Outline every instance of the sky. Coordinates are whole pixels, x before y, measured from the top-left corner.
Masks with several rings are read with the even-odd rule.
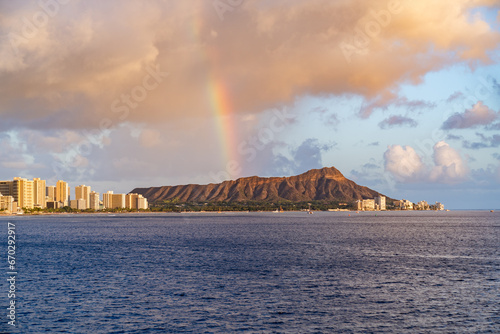
[[[51,184],[62,178],[73,187],[84,183],[99,192],[130,192],[133,188],[194,183],[204,184],[250,176],[293,176],[314,168],[337,167],[347,178],[393,198],[443,203],[449,209],[500,209],[500,0],[385,1],[373,0],[188,0],[184,1],[162,0],[135,1],[59,0],[17,1],[0,0],[0,179],[41,177]]]

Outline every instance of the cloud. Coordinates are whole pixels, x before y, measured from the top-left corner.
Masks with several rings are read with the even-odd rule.
[[[407,100],[409,99],[402,97],[404,98],[399,98],[394,102],[394,106],[404,108],[410,111],[415,111],[419,109],[428,109],[426,110],[432,109],[436,107],[436,104],[434,103],[422,100]]]
[[[367,163],[361,167],[364,167],[362,168],[369,169],[378,169],[379,167],[378,165],[371,163]]]
[[[319,114],[321,118],[325,123],[326,124],[335,128],[340,124],[339,116],[338,114],[334,112],[330,112],[327,108],[320,107],[316,107],[311,110],[313,112]]]
[[[392,128],[396,126],[404,126],[415,127],[419,124],[415,120],[408,117],[398,115],[394,115],[379,123],[379,127],[382,129]]]
[[[389,146],[384,154],[385,170],[394,176],[396,180],[403,183],[422,182],[432,182],[450,184],[461,182],[465,180],[469,172],[469,170],[458,152],[442,140],[434,145],[433,150],[433,165],[427,165],[423,163],[422,158],[411,146],[405,146],[395,145]]]
[[[399,182],[413,182],[417,181],[421,178],[421,174],[425,171],[426,168],[420,157],[412,147],[408,146],[393,145],[388,147],[387,151],[384,154],[385,166],[385,170],[393,175]]]
[[[469,171],[465,163],[457,151],[451,147],[445,141],[439,141],[434,147],[433,159],[435,165],[431,171],[430,176],[430,180],[437,182],[450,184],[457,183],[464,180],[468,174]]]
[[[498,190],[498,184],[500,181],[499,175],[500,169],[500,165],[489,164],[484,168],[476,169],[471,171],[471,178],[474,182],[477,188],[478,185],[482,189],[491,189]]]
[[[424,109],[428,110],[436,108],[436,104],[434,103],[421,100],[409,100],[405,97],[399,97],[392,93],[387,93],[370,100],[366,103],[360,108],[359,114],[362,118],[366,118],[370,116],[375,110],[388,110],[389,106],[391,106],[404,109],[405,111],[409,111],[413,112],[420,109]]]
[[[327,144],[321,143],[316,139],[309,138],[305,140],[298,146],[292,147],[280,142],[275,142],[267,144],[250,163],[245,163],[243,167],[243,175],[274,176],[288,176],[301,174],[311,169],[318,169],[324,167],[322,159],[322,154],[329,151],[336,145],[331,143]],[[288,147],[288,152],[281,150]]]
[[[3,2],[0,41],[0,115],[3,127],[50,129],[98,128],[100,122],[110,120],[114,126],[123,122],[155,124],[181,118],[198,117],[214,112],[210,106],[213,98],[220,99],[231,113],[251,113],[293,102],[297,97],[350,94],[362,96],[368,101],[378,101],[378,107],[394,101],[402,83],[417,84],[428,73],[459,63],[472,64],[491,62],[490,56],[500,41],[500,33],[479,16],[471,16],[472,11],[484,5],[496,5],[490,0],[403,1],[401,13],[392,15],[390,22],[375,38],[371,38],[365,55],[353,57],[351,65],[347,62],[339,45],[350,40],[358,28],[363,29],[371,11],[379,12],[387,9],[387,0],[322,1],[278,1],[279,5],[271,6],[256,0],[248,0],[221,20],[211,1],[197,0],[188,1],[154,0],[144,2],[111,0],[68,1],[42,23],[33,22],[33,15],[44,11],[36,2]],[[27,34],[25,18],[35,25],[34,33]],[[423,107],[420,103],[405,102],[409,109]]]
[[[489,124],[499,118],[499,113],[492,110],[487,106],[483,104],[483,102],[479,101],[471,109],[467,109],[464,113],[456,113],[449,117],[443,124],[441,128],[445,130],[456,129],[474,128],[480,125],[485,125]]]
[[[473,149],[475,150],[485,148],[495,148],[500,146],[500,135],[496,135],[496,134],[490,137],[484,135],[480,133],[476,133],[476,135],[480,137],[481,141],[480,142],[476,142],[464,141],[463,144],[464,147],[469,149]]]
[[[496,123],[492,124],[486,127],[486,130],[490,130],[499,131],[500,129],[500,123]]]
[[[459,136],[451,134],[448,134],[446,138],[448,140],[462,140],[463,138],[463,136]]]
[[[448,97],[446,101],[448,103],[453,102],[457,100],[462,99],[464,98],[464,94],[461,92],[457,91]]]
[[[316,139],[307,139],[298,147],[292,151],[293,155],[293,161],[295,161],[296,166],[294,170],[297,173],[302,173],[307,171],[311,169],[317,169],[323,167],[322,158],[322,152],[326,152],[333,148],[333,144],[322,144]]]
[[[36,172],[38,173],[45,168],[44,162],[40,160],[40,153],[25,140],[24,136],[16,133],[10,133],[8,134],[0,132],[0,168],[2,172],[2,179],[8,179],[16,176],[31,177]]]

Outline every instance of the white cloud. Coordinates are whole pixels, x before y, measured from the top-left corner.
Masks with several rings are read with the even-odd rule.
[[[410,146],[405,146],[395,145],[389,146],[387,150],[384,154],[385,166],[385,170],[393,175],[397,181],[404,183],[415,182],[433,182],[451,184],[461,182],[465,180],[469,174],[469,170],[465,162],[457,151],[451,147],[445,141],[440,141],[433,146],[433,166],[427,165],[422,162],[422,157]]]
[[[469,171],[464,161],[456,150],[451,147],[445,141],[439,141],[434,147],[434,152],[433,156],[435,165],[430,174],[430,180],[445,183],[456,183],[465,179]]]
[[[385,165],[385,170],[393,174],[399,182],[410,182],[418,180],[421,176],[421,173],[426,169],[420,157],[412,147],[408,146],[393,145],[388,147],[388,150],[384,153]]]

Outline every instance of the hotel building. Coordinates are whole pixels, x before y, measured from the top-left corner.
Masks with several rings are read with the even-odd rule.
[[[47,186],[46,189],[46,201],[51,201],[51,202],[55,201],[56,197],[56,187],[54,186]]]
[[[84,200],[85,202],[85,208],[86,210],[89,206],[90,202],[90,198],[91,188],[90,186],[81,185],[76,187],[75,188],[75,199],[78,200]]]
[[[414,209],[414,205],[412,202],[405,199],[401,199],[403,200],[396,201],[394,202],[394,206],[402,210],[412,210]]]
[[[63,203],[63,206],[69,206],[70,194],[70,188],[67,182],[65,182],[61,180],[58,180],[56,184],[55,201]]]
[[[384,196],[378,196],[380,197],[376,197],[373,199],[367,199],[359,200],[355,202],[356,204],[357,210],[370,211],[375,211],[386,210],[386,197]]]
[[[33,181],[19,177],[15,177],[12,181],[0,181],[0,192],[4,196],[12,196],[14,200],[19,208],[34,209]]]
[[[75,199],[70,201],[70,188],[67,182],[61,180],[57,181],[56,186],[46,186],[46,181],[36,177],[32,180],[16,177],[11,181],[0,181],[0,210],[12,212],[17,212],[17,208],[24,208],[28,209],[39,208],[59,209],[65,206],[80,210],[85,210],[89,208],[95,210],[100,210],[102,207],[112,209],[125,209],[140,210],[149,208],[148,200],[139,194],[114,194],[113,191],[109,191],[103,195],[103,202],[101,203],[99,197],[99,193],[92,191],[90,186],[82,185],[75,187]]]
[[[8,213],[12,213],[17,212],[17,202],[15,202],[13,197],[11,196],[3,196],[0,192],[0,211],[5,211]]]
[[[378,210],[385,211],[386,209],[386,197],[384,196],[377,196],[379,197],[375,197],[375,209]]]
[[[131,193],[133,194],[127,194],[126,197],[126,208],[139,210],[140,209],[148,209],[148,202],[146,198],[139,194]]]
[[[148,202],[146,198],[139,194],[115,194],[111,191],[106,192],[108,193],[103,194],[103,198],[104,208],[114,209],[121,208],[132,209],[136,210],[143,209],[148,209]]]
[[[92,191],[89,195],[89,199],[88,208],[95,210],[99,210],[100,208],[100,204],[99,193]]]
[[[70,200],[70,207],[73,209],[82,210],[86,210],[87,208],[87,202],[83,199],[76,199],[74,200]]]
[[[125,208],[126,206],[125,194],[114,194],[113,191],[108,191],[107,193],[103,194],[103,198],[104,208],[110,209],[114,209]]]
[[[34,178],[33,181],[33,198],[34,206],[37,207],[42,208],[46,208],[46,181],[39,178]]]

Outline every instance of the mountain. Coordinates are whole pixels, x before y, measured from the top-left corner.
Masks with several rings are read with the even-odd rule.
[[[141,194],[152,203],[160,201],[176,199],[180,202],[201,202],[224,201],[232,202],[253,201],[268,201],[273,202],[284,200],[296,202],[321,200],[332,201],[350,202],[360,199],[373,198],[380,195],[380,193],[356,183],[344,177],[340,171],[333,167],[328,167],[320,169],[313,169],[297,176],[264,178],[255,176],[242,178],[217,184],[199,185],[194,184],[145,188],[136,188],[130,192]]]

